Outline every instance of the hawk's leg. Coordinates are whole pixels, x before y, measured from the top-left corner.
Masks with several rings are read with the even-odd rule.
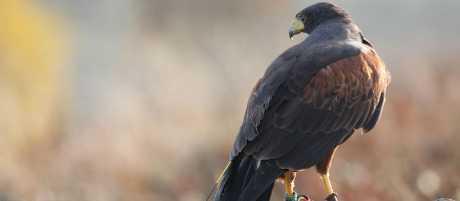
[[[283,181],[284,182],[286,195],[285,196],[285,201],[311,201],[311,199],[306,195],[300,195],[298,194],[294,191],[295,183],[296,172],[290,171],[288,171],[285,173],[280,177]]]
[[[289,196],[294,194],[295,181],[296,173],[291,171],[286,171],[288,172],[284,173],[284,179],[285,191]]]
[[[297,195],[295,191],[294,190],[296,173],[291,171],[286,171],[283,176],[285,188],[286,196],[285,200],[288,201],[297,201]]]
[[[329,170],[331,166],[333,157],[337,147],[333,149],[323,161],[316,165],[317,170],[320,175],[320,178],[322,182],[326,192],[327,192],[329,196],[325,199],[328,201],[337,201],[337,196],[334,191],[329,177]]]

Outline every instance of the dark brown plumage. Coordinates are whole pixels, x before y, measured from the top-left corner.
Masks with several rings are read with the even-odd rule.
[[[259,81],[251,94],[241,128],[236,140],[230,157],[231,162],[222,179],[218,195],[215,200],[242,201],[268,200],[274,180],[279,176],[315,166],[321,175],[329,193],[333,193],[328,177],[328,171],[336,148],[350,137],[356,129],[363,129],[366,133],[373,128],[378,120],[384,104],[386,89],[391,78],[384,64],[369,41],[364,38],[362,33],[344,10],[330,3],[319,3],[302,10],[296,17],[295,29],[290,29],[290,36],[302,32],[311,34],[305,40],[284,52],[269,66],[265,74]]]

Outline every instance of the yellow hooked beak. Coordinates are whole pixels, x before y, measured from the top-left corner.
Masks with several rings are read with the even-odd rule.
[[[300,33],[304,31],[304,26],[303,22],[296,18],[291,24],[289,28],[289,37],[292,41],[293,36]]]

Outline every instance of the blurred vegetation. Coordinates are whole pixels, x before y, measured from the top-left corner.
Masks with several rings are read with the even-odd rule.
[[[84,1],[61,0],[0,0],[0,113],[0,200],[71,200],[106,201],[119,200],[198,201],[204,199],[224,165],[241,120],[250,90],[265,69],[278,54],[301,39],[290,41],[287,35],[287,26],[296,12],[315,1],[243,0],[228,1],[142,0],[138,1],[118,0]],[[394,75],[383,119],[371,135],[357,135],[339,149],[332,171],[333,184],[343,200],[432,200],[439,197],[451,197],[460,200],[460,136],[460,93],[458,89],[460,73],[458,53],[460,42],[457,38],[460,28],[459,2],[454,0],[436,1],[365,1],[349,0],[337,2],[351,12],[355,20],[374,43]],[[315,171],[305,171],[298,178],[297,192],[307,193],[317,201],[325,197]],[[278,184],[273,200],[282,200],[282,188]]]
[[[39,182],[35,180],[40,173],[35,167],[43,162],[43,152],[47,152],[54,144],[60,125],[62,101],[65,97],[63,93],[63,71],[62,66],[66,58],[65,41],[60,30],[60,24],[58,20],[36,5],[26,0],[0,0],[0,97],[2,104],[0,104],[0,155],[0,189],[5,192],[21,194],[26,194],[37,189]]]

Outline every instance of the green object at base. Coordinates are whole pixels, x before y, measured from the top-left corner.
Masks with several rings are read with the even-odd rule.
[[[285,197],[285,201],[298,201],[299,196],[298,195],[295,191],[292,195],[290,195],[286,193]]]

